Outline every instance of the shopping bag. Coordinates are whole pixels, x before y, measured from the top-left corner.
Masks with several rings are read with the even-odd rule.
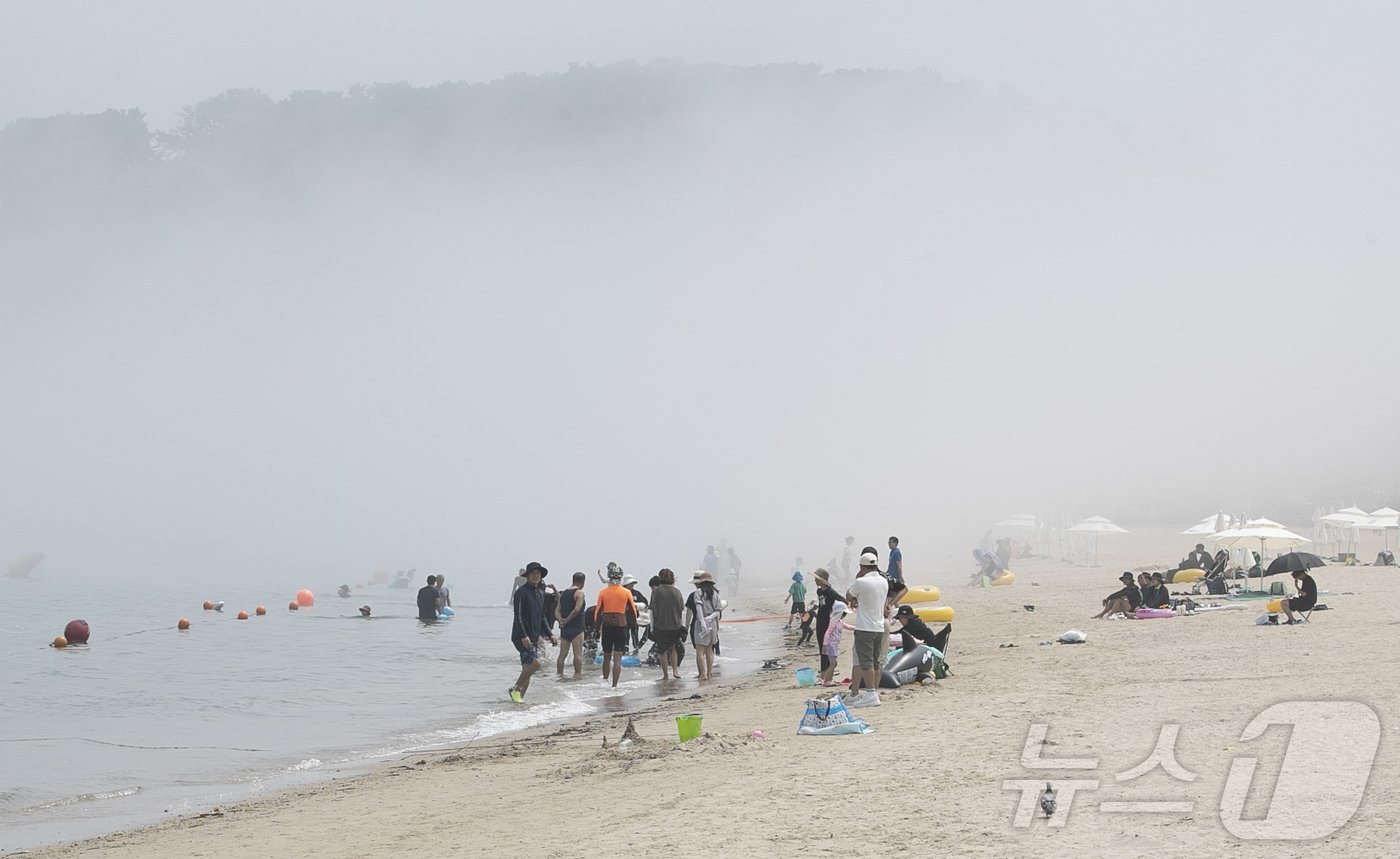
[[[862,733],[867,733],[873,730],[861,720],[853,717],[839,697],[825,699],[808,699],[806,710],[799,725],[798,733],[808,735],[828,735]]]

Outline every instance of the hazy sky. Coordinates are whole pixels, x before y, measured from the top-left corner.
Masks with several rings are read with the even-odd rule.
[[[157,129],[173,126],[179,108],[235,87],[273,95],[396,80],[422,85],[666,57],[738,65],[797,62],[833,67],[918,69],[1021,91],[1050,109],[1019,112],[1010,139],[987,141],[982,118],[954,116],[947,135],[895,110],[879,118],[893,134],[839,125],[808,138],[731,109],[677,117],[630,174],[580,158],[506,174],[464,199],[314,200],[297,213],[210,214],[129,248],[78,248],[0,281],[0,400],[27,414],[1,455],[0,555],[154,556],[189,567],[438,565],[506,569],[532,558],[569,564],[694,565],[705,543],[728,535],[754,563],[778,569],[797,553],[824,562],[848,530],[866,543],[900,532],[914,556],[965,549],[986,523],[1026,508],[1189,510],[1182,527],[1222,505],[1310,500],[1345,474],[1365,493],[1400,478],[1387,436],[1400,417],[1386,385],[1400,352],[1385,328],[1399,311],[1400,53],[1392,49],[1400,8],[1390,3],[648,3],[90,2],[43,1],[0,5],[0,119],[137,106]],[[768,162],[753,158],[770,141],[788,148]]]
[[[0,119],[133,105],[147,111],[156,127],[168,126],[178,108],[229,88],[256,87],[278,98],[298,89],[343,89],[352,84],[403,81],[419,85],[563,70],[571,62],[598,64],[663,57],[734,64],[813,62],[832,68],[934,68],[948,77],[1011,85],[1039,97],[1063,98],[1150,126],[1208,124],[1278,136],[1365,133],[1383,126],[1393,135],[1400,69],[1392,38],[1400,24],[1400,7],[1384,1],[1323,3],[1262,0],[1132,3],[1103,0],[1052,2],[766,2],[571,2],[467,3],[390,0],[248,0],[234,4],[196,0],[131,0],[127,2],[13,0],[0,6]]]

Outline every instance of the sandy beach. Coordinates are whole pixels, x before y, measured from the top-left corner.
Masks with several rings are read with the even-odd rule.
[[[1192,542],[1165,529],[1134,529],[1133,535],[1103,542],[1099,567],[1074,567],[1048,559],[1020,560],[1014,586],[985,589],[962,588],[968,569],[910,576],[912,583],[937,583],[958,613],[948,654],[954,675],[936,684],[885,692],[882,707],[858,711],[876,731],[863,736],[809,737],[795,734],[807,698],[823,690],[797,687],[792,669],[815,664],[815,656],[774,643],[784,668],[708,688],[686,688],[652,706],[430,755],[414,755],[373,771],[137,831],[28,852],[32,857],[371,856],[603,856],[631,850],[651,855],[755,856],[817,851],[854,855],[1065,856],[1376,856],[1389,855],[1398,760],[1387,735],[1397,722],[1395,626],[1400,620],[1387,598],[1396,569],[1327,567],[1316,573],[1326,610],[1301,627],[1257,626],[1262,601],[1239,610],[1152,621],[1090,621],[1121,569],[1172,563]],[[1292,727],[1296,748],[1284,764],[1291,728],[1283,724],[1242,740],[1247,724],[1272,705],[1293,701],[1334,702],[1324,731]],[[1354,791],[1327,766],[1352,755],[1352,769],[1367,767],[1370,732],[1367,711],[1379,717],[1380,743],[1359,808],[1347,819]],[[1259,758],[1238,822],[1227,827],[1220,810],[1233,760]],[[1060,807],[1053,819],[1018,817],[1020,781],[1060,783]],[[1249,821],[1304,828],[1335,811],[1344,823],[1318,840],[1259,840]],[[706,735],[682,746],[676,742],[675,716],[702,712]],[[1174,731],[1174,764],[1139,768]],[[1085,645],[1045,644],[1072,627],[1089,634]],[[617,747],[629,716],[644,741]],[[1067,758],[1086,763],[1083,769],[1064,769]]]

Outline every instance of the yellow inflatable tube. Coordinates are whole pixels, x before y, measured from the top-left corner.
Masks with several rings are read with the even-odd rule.
[[[911,604],[937,601],[941,595],[940,589],[935,586],[909,586],[906,592],[899,599],[900,604]]]
[[[1273,613],[1281,612],[1283,609],[1283,599],[1272,599],[1267,605],[1266,611]]]
[[[1177,570],[1171,576],[1170,583],[1193,583],[1201,581],[1205,575],[1205,570],[1190,568],[1192,569]]]
[[[949,606],[930,606],[914,606],[914,614],[920,619],[927,623],[942,623],[951,622],[954,618],[954,609]]]
[[[1008,570],[999,577],[991,581],[991,586],[1002,586],[1011,584],[1015,581],[1016,577],[1014,573]]]

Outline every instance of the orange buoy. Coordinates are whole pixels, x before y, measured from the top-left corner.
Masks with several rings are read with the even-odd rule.
[[[236,617],[239,620],[245,620],[249,619],[249,614],[245,611],[239,611]]]
[[[255,610],[256,615],[261,616],[266,615],[267,611],[264,606],[258,605]]]
[[[300,608],[296,601],[290,601],[288,607],[289,611],[296,611]]]
[[[185,618],[181,618],[177,624],[177,628],[182,631],[190,629],[190,621]]]
[[[300,606],[307,607],[314,605],[314,595],[312,591],[308,589],[302,589],[296,593],[296,601]]]
[[[57,648],[66,648],[68,644],[67,639],[61,635],[55,637],[51,644],[52,647]]]
[[[207,611],[209,610],[213,610],[214,606],[213,601],[209,600],[205,600],[203,603],[203,609]]]

